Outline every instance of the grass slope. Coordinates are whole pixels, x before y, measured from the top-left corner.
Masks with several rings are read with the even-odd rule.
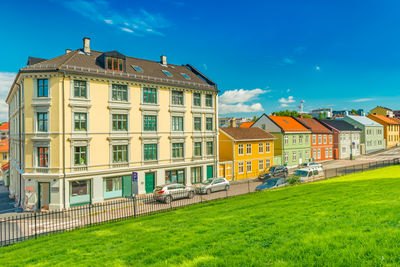
[[[0,249],[0,265],[90,265],[175,266],[320,266],[381,266],[400,265],[400,165],[329,180],[254,194],[192,206],[167,213],[54,235],[24,242],[16,245]]]

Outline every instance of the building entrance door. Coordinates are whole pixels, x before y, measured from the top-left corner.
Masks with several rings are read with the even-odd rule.
[[[149,173],[146,173],[145,176],[145,188],[146,194],[151,193],[153,192],[155,184],[155,173],[153,172]]]
[[[47,210],[49,209],[50,199],[50,183],[48,182],[39,182],[38,185],[38,206],[39,210],[43,210],[41,209]]]

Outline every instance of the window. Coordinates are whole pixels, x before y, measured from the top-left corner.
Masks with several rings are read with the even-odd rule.
[[[321,151],[319,148],[317,151],[317,159],[320,159],[321,157]]]
[[[117,71],[123,71],[123,59],[108,57],[107,58],[107,68],[108,70]]]
[[[86,131],[87,129],[87,114],[85,113],[74,113],[74,130],[77,131]]]
[[[127,131],[127,115],[125,114],[113,114],[112,117],[112,130],[115,131]]]
[[[176,116],[172,117],[172,131],[183,131],[183,117],[174,117]]]
[[[189,80],[191,79],[187,74],[183,73],[180,74],[186,79]]]
[[[270,153],[270,145],[271,143],[267,141],[265,145],[265,153]]]
[[[72,206],[75,205],[89,204],[91,200],[90,197],[91,197],[91,193],[90,188],[91,190],[91,184],[90,180],[82,180],[78,181],[71,181],[70,184],[69,197],[69,201]]]
[[[175,105],[183,105],[183,92],[181,91],[172,91],[172,104]]]
[[[158,103],[157,102],[157,90],[156,88],[152,88],[144,87],[143,90],[143,103],[154,104]]]
[[[297,161],[297,152],[292,152],[292,161]]]
[[[199,93],[193,93],[193,105],[196,106],[201,106],[201,94]]]
[[[173,183],[177,183],[184,184],[185,182],[185,171],[184,169],[180,169],[178,170],[174,170],[166,171],[165,174],[165,183],[168,184]],[[178,188],[173,188],[176,189],[184,189],[184,187],[180,185],[177,185]],[[168,189],[171,189],[169,186]]]
[[[259,169],[260,171],[264,169],[264,163],[263,165],[264,161],[263,160],[259,160]]]
[[[213,129],[213,118],[206,118],[206,130],[208,131],[212,131]]]
[[[112,84],[112,100],[119,101],[128,101],[128,90],[127,85],[116,84]]]
[[[332,140],[332,134],[330,134],[329,137],[329,142],[331,145],[333,141]]]
[[[143,122],[143,130],[146,131],[157,131],[157,116],[153,115],[144,115]]]
[[[252,165],[251,161],[247,161],[249,162],[246,162],[246,171],[248,172],[252,172]]]
[[[310,159],[309,158],[309,151],[306,151],[305,154],[306,160]]]
[[[238,173],[240,174],[244,173],[244,163],[243,162],[239,162],[238,165]]]
[[[322,136],[320,135],[318,135],[318,144],[322,144]]]
[[[206,143],[206,147],[207,155],[213,155],[214,153],[214,148],[213,143],[214,142],[210,141]]]
[[[293,135],[295,136],[292,136],[292,144],[296,144],[297,140],[297,136]]]
[[[201,131],[201,117],[194,117],[194,130],[197,131]]]
[[[303,142],[303,137],[301,134],[299,137],[299,144],[302,144]]]
[[[202,167],[192,167],[191,170],[191,183],[193,184],[197,184],[202,182]]]
[[[37,96],[40,97],[48,97],[48,79],[38,79],[37,82]]]
[[[307,134],[305,137],[305,144],[308,144],[309,140],[309,136]]]
[[[82,80],[74,80],[74,97],[81,98],[87,98],[87,82]]]
[[[265,162],[265,169],[269,168],[271,165],[271,160],[270,159],[266,159]]]
[[[195,142],[194,145],[194,156],[202,156],[202,143],[200,142]]]
[[[162,71],[165,75],[169,77],[173,77],[173,76],[170,72],[166,70],[162,70]]]
[[[76,166],[83,165],[87,165],[87,147],[85,146],[78,146],[74,147],[74,165]]]
[[[264,153],[264,144],[263,143],[259,143],[259,154]]]
[[[37,148],[38,154],[38,167],[48,167],[48,148],[46,147],[39,147]]]
[[[325,148],[325,157],[328,158],[329,156],[329,149],[327,148]]]
[[[113,157],[113,163],[128,162],[128,146],[126,145],[113,145],[112,149]]]
[[[313,149],[313,160],[317,159],[316,149]]]
[[[122,177],[111,177],[109,178],[104,178],[103,183],[103,193],[104,199],[116,198],[117,197],[122,197]]]
[[[285,152],[284,157],[284,162],[288,162],[289,158],[289,156],[288,152]]]
[[[244,153],[244,145],[242,144],[238,144],[238,155],[243,155]]]
[[[5,153],[3,153],[3,160],[7,160],[7,154]]]
[[[323,143],[326,144],[327,142],[327,135],[324,135],[323,138]]]
[[[47,124],[48,122],[48,113],[43,113],[39,112],[38,114],[37,112],[37,131],[42,132],[47,132],[48,130]]]
[[[144,144],[144,159],[145,161],[152,160],[157,160],[157,144]]]
[[[246,154],[248,155],[252,153],[251,144],[246,144]]]
[[[140,67],[135,65],[131,65],[134,70],[139,72],[143,72],[143,69]]]
[[[207,107],[211,107],[213,106],[212,95],[210,94],[206,94],[205,97],[205,104]]]
[[[288,138],[289,137],[285,135],[284,138],[284,144],[287,145],[289,143]]]
[[[184,156],[184,144],[182,143],[173,143],[172,146],[172,158],[183,158]]]
[[[316,135],[312,135],[312,144],[315,145],[316,143]]]

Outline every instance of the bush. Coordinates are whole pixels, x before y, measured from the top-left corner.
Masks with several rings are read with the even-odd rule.
[[[293,176],[288,179],[288,184],[291,185],[300,184],[300,177],[296,176]]]

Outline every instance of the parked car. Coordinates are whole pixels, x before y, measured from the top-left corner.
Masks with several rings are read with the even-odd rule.
[[[313,168],[322,169],[322,165],[321,163],[313,162],[307,162],[300,165],[301,168]]]
[[[216,178],[212,179],[209,179],[195,186],[196,190],[196,193],[201,194],[211,194],[211,192],[214,192],[224,190],[229,190],[230,184],[228,180],[224,178]]]
[[[268,179],[262,183],[263,184],[257,186],[255,190],[257,191],[261,191],[265,190],[270,189],[281,187],[286,185],[286,183],[287,183],[285,178],[274,178],[272,179]]]
[[[296,170],[294,174],[293,173],[293,177],[298,178],[300,182],[306,182],[313,179],[323,177],[323,171],[322,169],[312,168],[301,168],[303,169]]]
[[[271,167],[264,173],[260,174],[258,178],[262,180],[274,178],[286,178],[288,174],[288,170],[286,166],[279,165],[281,166],[275,166]]]
[[[173,200],[177,199],[188,198],[190,199],[194,197],[195,193],[195,189],[193,187],[189,187],[181,184],[173,183],[174,184],[169,184],[157,186],[153,191],[153,196],[155,200],[167,203],[169,203]]]

